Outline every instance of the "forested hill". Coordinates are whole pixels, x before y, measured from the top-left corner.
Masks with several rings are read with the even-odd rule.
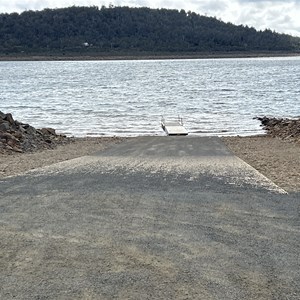
[[[162,9],[118,7],[73,7],[58,9],[46,9],[42,11],[26,11],[22,13],[0,14],[0,55],[8,55],[14,53],[41,53],[45,54],[58,53],[64,54],[71,53],[83,54],[88,53],[116,53],[120,52],[135,53],[143,52],[160,53],[192,53],[218,51],[222,52],[235,51],[243,52],[260,51],[300,51],[300,38],[293,37],[288,35],[276,33],[270,30],[259,31],[242,25],[238,26],[223,22],[215,18],[203,16],[192,12]]]

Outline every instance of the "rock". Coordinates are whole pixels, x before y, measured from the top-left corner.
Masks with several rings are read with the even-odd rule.
[[[24,126],[19,126],[18,128],[19,132],[23,134],[24,133],[27,131],[22,127]]]
[[[14,147],[13,146],[12,151],[20,153],[24,153],[23,152],[20,148]]]
[[[14,120],[12,116],[12,114],[8,113],[8,115],[7,113],[3,119],[9,122],[11,125],[14,124]]]
[[[53,136],[57,136],[56,133],[55,129],[51,128],[46,128],[50,134],[55,135]]]
[[[8,122],[4,121],[2,121],[2,123],[0,125],[0,131],[8,131],[10,128],[10,126]]]
[[[11,146],[7,145],[6,148],[6,150],[12,150],[13,152],[13,148]]]
[[[14,132],[13,135],[15,138],[20,139],[24,136],[23,135],[22,132],[18,131],[16,132]]]
[[[264,129],[266,130],[267,134],[273,137],[279,137],[279,138],[293,141],[300,142],[300,118],[296,119],[292,119],[284,118],[286,119],[278,118],[270,118],[265,116],[263,117],[258,117],[254,118],[260,120]]]
[[[22,126],[25,130],[29,127],[31,126],[28,124],[22,124]]]
[[[13,119],[12,115],[10,113],[6,114],[0,111],[0,145],[1,153],[12,152],[29,152],[46,149],[54,149],[57,145],[69,143],[74,140],[63,135],[56,134],[55,129],[51,128],[47,128],[37,129],[32,126],[28,124],[25,124]]]
[[[17,140],[13,135],[7,132],[3,132],[1,133],[0,131],[0,139],[5,139],[6,141],[11,140]]]
[[[17,141],[12,139],[10,139],[7,141],[7,145],[11,146],[12,147],[16,147],[17,143]]]
[[[44,134],[47,134],[50,135],[48,134],[56,136],[56,134],[55,129],[51,128],[41,128],[40,131],[41,132]]]
[[[25,132],[30,135],[34,135],[36,133],[36,129],[35,128],[31,126],[27,126],[26,129],[26,131]]]
[[[4,113],[0,111],[0,119],[4,119],[6,115],[5,113],[4,115]]]

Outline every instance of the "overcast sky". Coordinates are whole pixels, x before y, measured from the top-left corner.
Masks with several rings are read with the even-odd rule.
[[[90,6],[94,5],[99,6],[112,4],[116,6],[144,7],[159,8],[172,8],[189,10],[203,15],[214,16],[226,22],[230,22],[238,25],[242,24],[255,27],[257,29],[264,29],[268,28],[281,33],[285,33],[300,36],[300,0],[112,0],[108,1],[94,0],[0,0],[0,13],[9,12],[21,12],[25,10],[40,10],[44,8],[53,8],[66,7],[74,5],[79,6]]]

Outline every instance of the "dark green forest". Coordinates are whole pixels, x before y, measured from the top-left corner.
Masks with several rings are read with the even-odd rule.
[[[153,53],[178,53],[225,52],[278,51],[295,52],[300,50],[300,38],[293,37],[285,34],[279,34],[270,30],[258,31],[247,26],[226,23],[215,18],[203,16],[189,11],[161,9],[118,7],[73,7],[58,9],[47,9],[40,11],[27,11],[20,13],[0,14],[0,55],[22,54],[44,54],[59,53],[63,55],[73,53],[82,55],[90,53],[140,53],[144,52]]]

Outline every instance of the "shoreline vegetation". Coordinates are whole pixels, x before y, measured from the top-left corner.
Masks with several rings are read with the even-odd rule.
[[[54,129],[48,128],[36,129],[28,124],[21,123],[13,119],[12,114],[0,112],[0,180],[5,177],[17,175],[33,169],[87,155],[91,155],[115,144],[122,142],[129,138],[113,137],[101,137],[69,138],[65,136],[56,134]],[[265,117],[260,120],[266,131],[265,135],[245,137],[233,136],[235,137],[222,137],[223,141],[230,150],[236,155],[259,171],[272,181],[282,188],[289,192],[300,192],[300,119],[285,119],[267,118]]]
[[[90,61],[123,60],[165,60],[188,59],[219,59],[252,58],[262,58],[285,57],[300,57],[300,52],[288,52],[277,51],[273,52],[220,52],[186,53],[132,53],[105,53],[83,54],[10,54],[5,55],[0,53],[0,61]]]
[[[219,18],[206,16],[190,11],[171,9],[153,9],[145,7],[110,6],[109,7],[101,6],[76,6],[53,9],[47,8],[40,11],[25,11],[21,13],[0,14],[0,56],[7,57],[25,58],[34,57],[41,59],[48,59],[52,56],[56,59],[104,59],[111,59],[168,58],[193,58],[229,56],[256,56],[260,53],[267,55],[280,55],[280,53],[300,53],[300,38],[292,35],[278,33],[270,29],[260,30],[244,25],[237,25],[223,21]]]

